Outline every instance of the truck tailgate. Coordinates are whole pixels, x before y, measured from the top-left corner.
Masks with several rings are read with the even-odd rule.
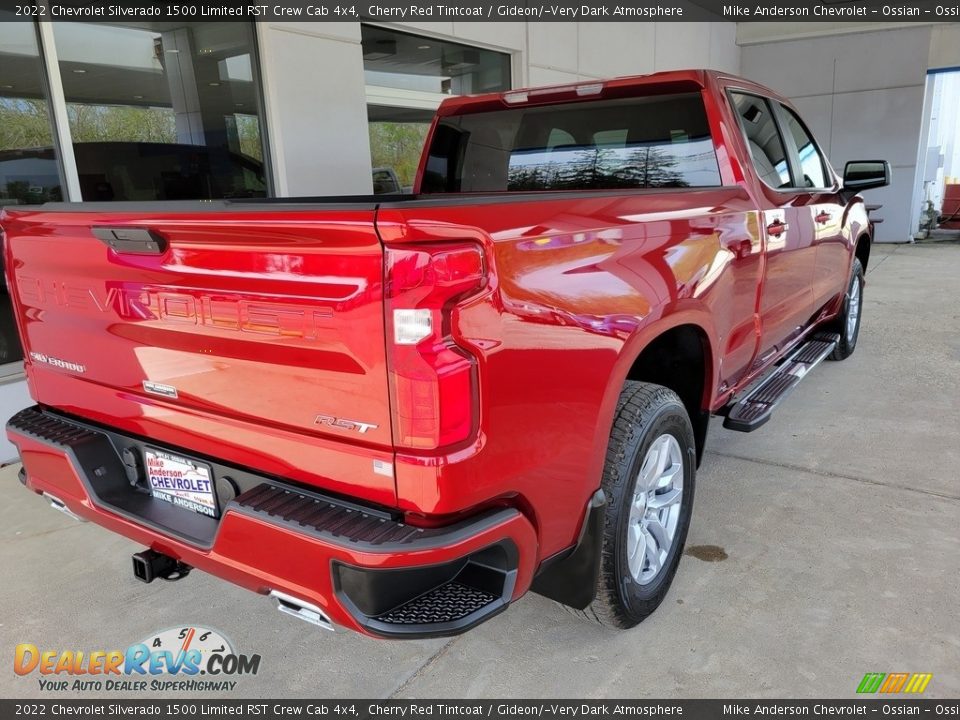
[[[287,471],[296,479],[381,502],[394,502],[396,489],[390,468],[391,426],[384,340],[383,293],[383,252],[374,227],[374,205],[344,209],[255,209],[117,212],[7,211],[0,219],[5,235],[8,278],[24,340],[27,370],[37,402],[167,443],[188,442],[187,450],[257,463],[263,472]],[[354,475],[345,477],[328,450],[340,448],[349,455],[366,457],[362,466],[347,462]]]

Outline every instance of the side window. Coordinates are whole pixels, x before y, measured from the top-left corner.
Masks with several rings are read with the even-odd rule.
[[[753,165],[760,179],[769,186],[776,189],[788,188],[792,185],[785,147],[769,104],[764,98],[743,93],[731,92],[730,96],[742,130],[748,144]]]
[[[786,107],[781,105],[786,121],[787,130],[793,138],[799,155],[799,163],[803,176],[798,184],[802,187],[813,188],[824,188],[832,185],[832,181],[828,180],[829,176],[825,169],[826,164],[824,160],[802,122],[793,111]]]

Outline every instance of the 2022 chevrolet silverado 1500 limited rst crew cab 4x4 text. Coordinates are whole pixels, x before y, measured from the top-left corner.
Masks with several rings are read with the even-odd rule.
[[[284,611],[323,626],[340,625],[384,638],[456,634],[487,620],[531,588],[605,624],[630,628],[654,610],[667,593],[683,548],[710,414],[724,414],[729,428],[752,431],[813,365],[828,356],[843,360],[856,346],[871,231],[859,189],[885,185],[890,170],[882,160],[848,164],[842,183],[789,103],[747,80],[705,71],[679,71],[595,83],[448,99],[437,112],[411,196],[150,203],[57,204],[4,211],[6,265],[35,405],[12,418],[7,429],[23,460],[22,482],[60,507],[148,546],[133,558],[138,578],[179,577],[193,566],[277,599]]]

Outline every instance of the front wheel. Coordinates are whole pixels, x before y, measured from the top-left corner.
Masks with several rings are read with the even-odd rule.
[[[642,621],[660,605],[669,590],[683,550],[692,511],[695,479],[695,444],[692,426],[684,405],[673,391],[658,385],[628,381],[621,394],[608,448],[601,486],[607,497],[600,571],[594,601],[584,610],[571,612],[611,627],[630,628]]]
[[[843,308],[836,321],[834,328],[840,335],[840,340],[828,359],[839,361],[845,359],[853,353],[856,347],[860,329],[862,310],[864,279],[864,271],[859,258],[854,258],[848,288],[843,301]]]

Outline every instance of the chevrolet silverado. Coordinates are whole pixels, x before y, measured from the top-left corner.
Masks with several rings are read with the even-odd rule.
[[[486,620],[532,589],[589,619],[624,629],[639,623],[665,599],[683,552],[710,416],[721,415],[732,430],[752,431],[768,420],[780,401],[823,359],[846,359],[856,348],[872,230],[860,191],[888,184],[890,167],[882,160],[850,162],[839,177],[789,101],[747,80],[711,71],[673,71],[637,77],[447,99],[433,121],[411,195],[194,201],[56,203],[2,212],[6,267],[34,405],[11,418],[6,430],[22,456],[21,482],[67,513],[96,523],[146,546],[132,558],[136,578],[178,580],[195,567],[275,599],[281,611],[325,628],[339,625],[379,637],[423,637],[460,633]]]

